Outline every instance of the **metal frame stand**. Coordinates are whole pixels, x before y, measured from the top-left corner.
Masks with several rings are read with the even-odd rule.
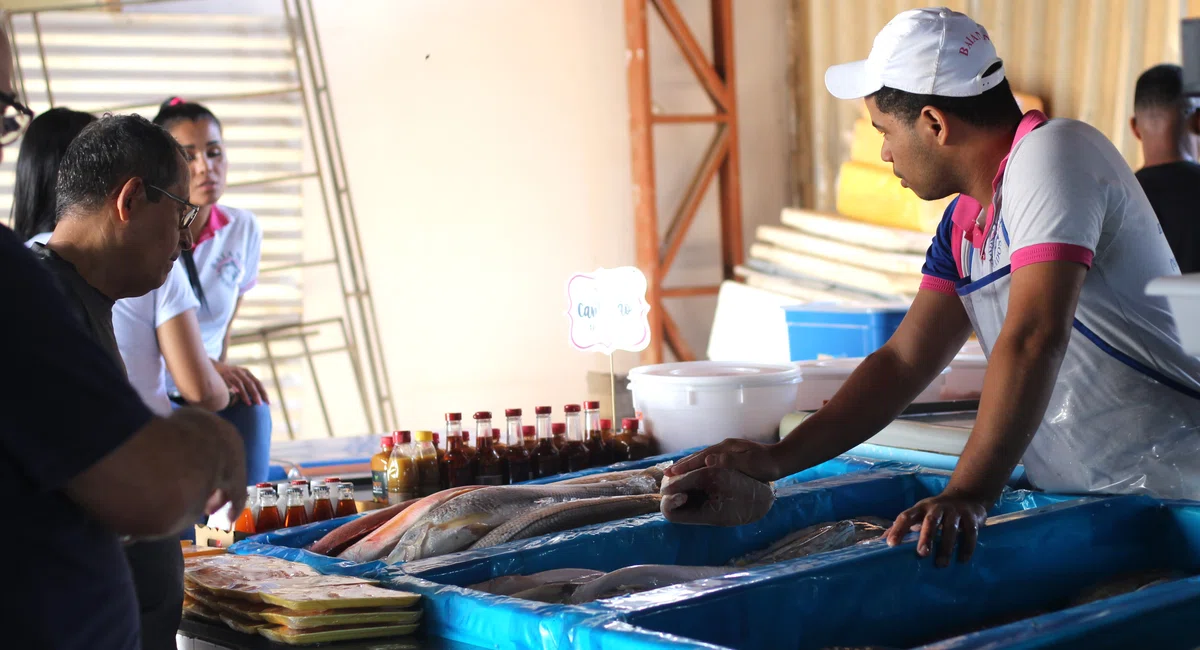
[[[723,279],[731,279],[744,257],[732,16],[732,0],[711,0],[713,60],[710,64],[674,0],[625,0],[626,60],[629,97],[637,265],[647,277],[651,343],[641,354],[643,364],[663,362],[663,342],[677,360],[693,360],[697,357],[685,341],[676,322],[666,310],[663,299],[715,295],[720,286],[662,287],[663,280],[672,266],[704,196],[715,176],[718,185]],[[653,133],[654,125],[715,123],[716,132],[663,236],[659,236]],[[648,33],[648,5],[652,5],[716,108],[714,114],[659,115],[652,112]]]

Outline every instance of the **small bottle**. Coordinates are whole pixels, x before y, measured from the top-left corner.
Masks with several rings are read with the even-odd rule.
[[[601,418],[600,421],[600,427],[602,431],[602,438],[606,445],[612,446],[611,445],[615,437],[616,432],[613,429],[613,421],[610,419]]]
[[[260,534],[276,530],[282,526],[282,522],[277,505],[278,499],[274,486],[259,487],[259,499],[260,507],[255,526],[255,531]]]
[[[536,427],[531,425],[524,425],[522,428],[522,439],[523,445],[532,458],[533,453],[537,447],[537,440]]]
[[[296,486],[288,489],[287,494],[287,501],[284,522],[284,528],[290,528],[304,525],[308,523],[308,516],[305,508],[303,491],[300,487]]]
[[[653,455],[650,438],[646,436],[639,435],[639,421],[635,418],[625,418],[622,422],[623,429],[622,436],[629,443],[631,460],[640,460]]]
[[[498,428],[493,428],[491,433],[492,445],[493,450],[503,457],[504,457],[507,450],[507,443],[503,440],[501,430]]]
[[[444,449],[440,446],[440,433],[433,433],[433,442],[437,455],[437,462],[439,481],[439,490],[443,490],[449,487],[447,474],[445,472],[444,463],[445,453]]]
[[[614,434],[610,446],[613,456],[615,462],[627,461],[632,459],[632,452],[631,448],[632,440],[632,433],[627,431],[628,426],[636,430],[638,421],[634,418],[626,418],[622,420],[623,431]]]
[[[451,439],[456,438],[462,439],[463,435],[462,423],[461,422],[462,417],[461,413],[452,412],[445,415],[446,425],[446,432],[447,448],[449,448]]]
[[[418,469],[414,446],[410,432],[404,430],[402,439],[396,441],[392,454],[389,467],[388,498],[389,505],[396,505],[415,498],[418,490]]]
[[[301,492],[301,502],[305,509],[306,516],[311,518],[312,505],[311,492],[311,485],[309,481],[304,479],[298,479],[291,481],[290,487],[298,488]]]
[[[522,409],[506,409],[507,445],[505,456],[507,467],[506,484],[512,484],[526,481],[532,478],[531,458],[522,438]]]
[[[567,428],[565,423],[554,423],[551,428],[552,432],[553,443],[563,457],[563,471],[566,471],[566,449],[568,445]]]
[[[473,463],[475,463],[476,459],[477,448],[471,444],[471,434],[467,431],[463,431],[461,435],[462,445],[462,450]],[[477,440],[475,444],[479,444]]]
[[[370,462],[372,485],[372,500],[376,503],[387,503],[387,483],[388,467],[394,443],[394,436],[381,436],[379,452],[372,456]],[[338,483],[341,479],[333,479]]]
[[[588,453],[590,467],[603,467],[609,465],[613,462],[610,447],[604,443],[599,414],[599,401],[587,401],[584,405],[584,428],[587,437],[585,443]]]
[[[338,499],[335,508],[335,517],[342,517],[357,514],[358,510],[355,498],[355,494],[353,484],[349,482],[342,482],[338,484]]]
[[[461,435],[448,435],[449,447],[444,456],[443,465],[447,479],[448,487],[459,487],[473,485],[475,480],[473,472],[471,459],[465,454]]]
[[[477,465],[476,484],[483,485],[505,485],[505,461],[492,446],[492,438],[491,413],[484,411],[474,413],[476,423],[477,439],[476,461]]]
[[[435,434],[431,431],[416,431],[413,447],[413,457],[415,462],[417,477],[416,495],[409,498],[427,497],[441,490],[441,477],[438,456],[438,451],[434,445]]]
[[[258,486],[249,486],[247,489],[247,497],[245,506],[234,525],[233,531],[251,535],[256,533],[256,518],[255,513],[258,503]]]
[[[553,439],[553,428],[551,424],[551,407],[537,407],[535,411],[536,415],[536,424],[537,446],[532,455],[534,478],[545,478],[561,473],[561,457]]]
[[[589,468],[589,451],[585,444],[581,407],[577,404],[569,404],[564,407],[566,423],[566,446],[563,452],[565,459],[566,471],[574,472]]]
[[[313,486],[313,510],[312,521],[316,522],[328,520],[334,518],[334,510],[330,495],[330,489],[328,484],[323,483]]]

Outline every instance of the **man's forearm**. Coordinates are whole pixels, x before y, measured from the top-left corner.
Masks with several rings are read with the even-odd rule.
[[[1038,429],[1052,394],[1069,336],[1069,330],[1038,333],[1015,329],[1001,334],[991,356],[975,425],[946,491],[987,501],[996,499]]]
[[[787,436],[777,447],[781,475],[791,474],[836,457],[873,436],[895,419],[929,384],[945,365],[929,364],[932,369],[915,367],[906,363],[889,348],[885,347],[864,359],[833,398]]]

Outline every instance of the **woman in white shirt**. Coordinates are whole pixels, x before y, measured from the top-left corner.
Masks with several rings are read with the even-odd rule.
[[[153,121],[169,131],[184,149],[192,174],[189,201],[202,208],[190,228],[194,243],[191,251],[184,251],[176,265],[182,268],[199,303],[196,313],[203,345],[212,364],[233,395],[232,404],[219,413],[235,425],[243,435],[248,463],[248,479],[253,483],[266,480],[271,433],[271,421],[268,395],[262,384],[249,370],[227,363],[231,324],[241,303],[242,296],[256,284],[261,251],[262,230],[254,214],[248,211],[217,204],[225,189],[227,169],[221,123],[211,111],[199,104],[172,98],[163,103]]]

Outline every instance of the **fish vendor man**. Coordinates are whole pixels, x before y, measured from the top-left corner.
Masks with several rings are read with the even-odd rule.
[[[920,199],[935,200],[958,194],[945,213],[927,255],[921,287],[900,327],[884,346],[864,360],[832,399],[776,445],[729,439],[677,463],[667,474],[679,478],[665,489],[664,514],[675,522],[737,524],[762,516],[770,507],[768,482],[824,462],[869,439],[899,415],[947,365],[974,331],[989,360],[976,422],[946,490],[900,514],[886,535],[891,545],[919,528],[918,553],[947,565],[957,541],[959,561],[970,559],[980,527],[1018,462],[1037,489],[1065,493],[1148,494],[1165,498],[1200,499],[1200,362],[1182,351],[1175,323],[1163,298],[1145,296],[1148,281],[1179,272],[1152,208],[1127,162],[1101,132],[1083,122],[1019,110],[988,32],[967,16],[942,7],[901,12],[878,33],[868,59],[829,67],[824,80],[829,91],[840,99],[864,99],[873,124],[884,136],[881,157]],[[687,506],[688,491],[708,493],[703,505]]]

